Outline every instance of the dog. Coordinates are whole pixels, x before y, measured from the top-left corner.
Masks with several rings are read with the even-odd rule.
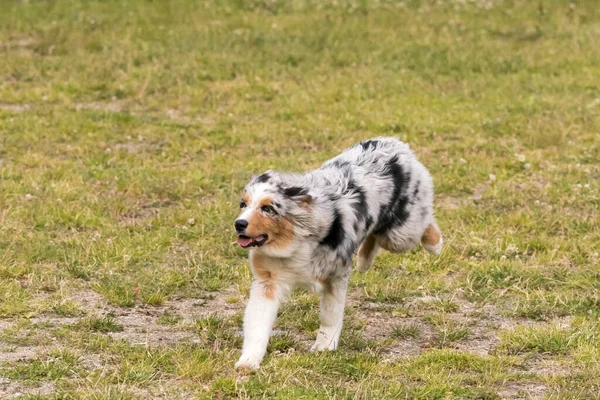
[[[249,251],[253,280],[243,322],[244,341],[241,357],[234,367],[258,369],[265,353],[280,303],[287,297],[294,286],[302,286],[320,294],[320,327],[312,351],[335,350],[338,345],[343,320],[346,292],[354,254],[358,251],[356,269],[364,273],[371,267],[380,248],[396,253],[408,251],[421,242],[426,250],[434,254],[440,254],[443,242],[441,232],[434,217],[432,177],[411,151],[408,145],[393,137],[380,137],[361,142],[349,148],[336,157],[325,162],[319,169],[305,174],[283,173],[270,170],[252,178],[245,188],[240,205],[240,214],[234,223],[238,244]]]

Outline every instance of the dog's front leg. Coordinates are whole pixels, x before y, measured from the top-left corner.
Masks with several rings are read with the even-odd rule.
[[[321,294],[320,305],[320,319],[321,323],[316,341],[311,348],[311,351],[331,350],[335,350],[338,344],[343,322],[343,318],[348,281],[348,277],[325,284]]]
[[[265,354],[272,329],[278,310],[282,287],[272,280],[266,280],[254,279],[252,286],[249,301],[245,311],[243,327],[244,329],[244,340],[242,354],[235,366],[237,368],[241,368],[245,367],[254,369],[258,369],[261,362]]]

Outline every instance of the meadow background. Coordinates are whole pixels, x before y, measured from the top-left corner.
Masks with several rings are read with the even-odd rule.
[[[278,398],[283,399],[600,398],[600,164],[600,7],[596,0],[414,0],[398,1],[300,0],[128,1],[4,0],[0,3],[0,397],[32,399],[185,399]],[[241,347],[241,318],[251,279],[246,253],[235,245],[232,227],[242,189],[250,175],[271,168],[297,171],[313,169],[354,142],[380,135],[392,135],[406,141],[435,177],[437,218],[445,234],[445,251],[437,258],[418,249],[406,255],[382,254],[368,274],[353,274],[341,345],[336,353],[308,354],[318,326],[318,297],[299,291],[281,310],[263,367],[257,372],[236,372],[233,368]]]

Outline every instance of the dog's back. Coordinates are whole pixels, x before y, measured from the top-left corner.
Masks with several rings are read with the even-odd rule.
[[[441,232],[438,227],[433,214],[433,183],[429,172],[415,157],[408,145],[394,138],[382,137],[362,142],[350,148],[338,156],[326,162],[322,168],[327,169],[331,168],[348,169],[352,176],[348,181],[351,187],[347,192],[352,196],[352,188],[364,188],[366,207],[363,211],[366,220],[372,221],[372,225],[366,227],[363,235],[358,234],[362,246],[359,252],[358,269],[365,272],[373,262],[378,246],[393,252],[401,252],[410,250],[421,241],[425,249],[434,254],[440,254],[442,243]]]

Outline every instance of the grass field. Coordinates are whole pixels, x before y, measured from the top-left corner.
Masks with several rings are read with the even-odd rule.
[[[283,399],[600,398],[600,8],[597,1],[527,0],[352,1],[342,0],[74,1],[2,0],[0,10],[0,398],[51,399],[187,399],[276,398]],[[299,291],[281,310],[263,367],[257,372],[237,372],[232,368],[241,350],[241,319],[251,276],[245,252],[236,245],[232,227],[242,189],[251,174],[269,169],[310,170],[356,141],[388,134],[406,140],[435,178],[437,218],[445,234],[445,250],[439,258],[419,250],[403,255],[384,253],[366,275],[353,274],[340,349],[336,353],[308,354],[318,326],[318,298]]]

